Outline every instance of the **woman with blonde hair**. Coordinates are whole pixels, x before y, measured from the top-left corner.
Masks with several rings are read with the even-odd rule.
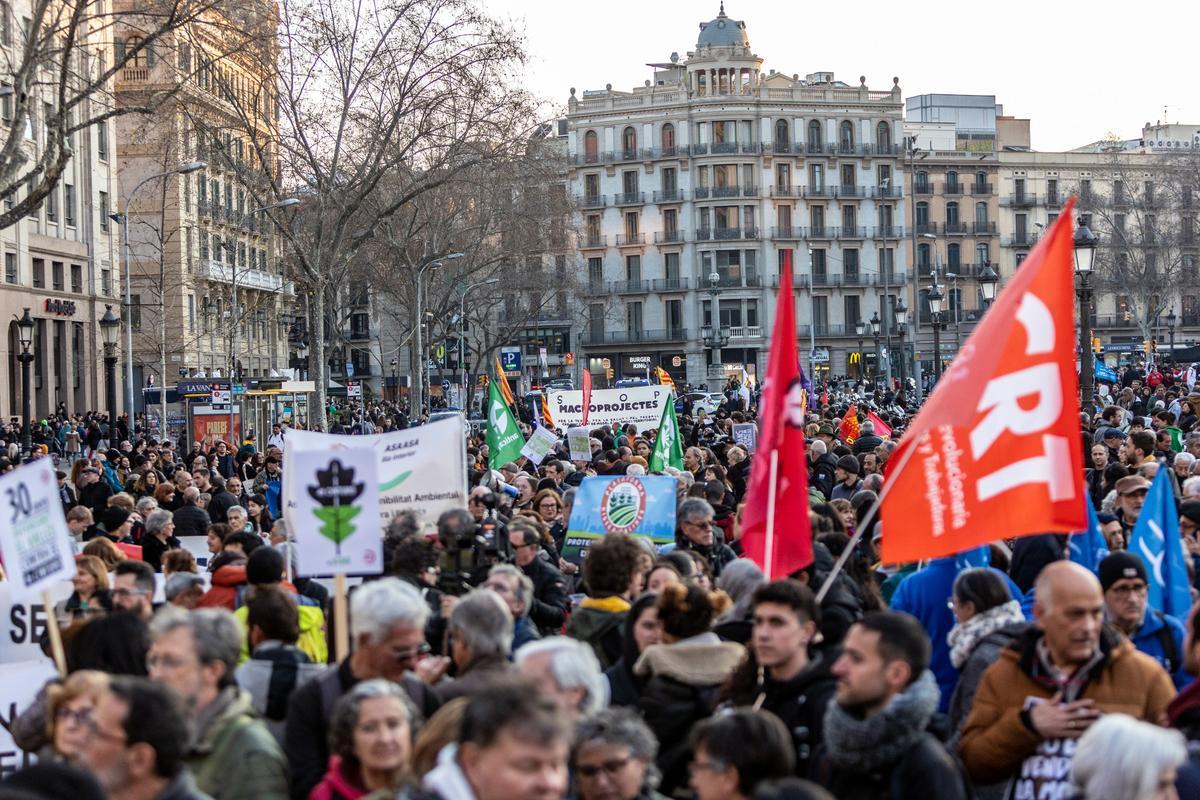
[[[103,564],[106,572],[112,572],[118,563],[125,560],[125,555],[108,537],[98,536],[84,545],[83,555],[97,557]]]
[[[76,557],[76,574],[72,579],[74,590],[61,607],[62,616],[86,616],[93,613],[102,613],[112,609],[112,600],[109,583],[108,570],[101,559],[92,555],[81,555]]]
[[[76,760],[93,735],[91,724],[95,707],[108,686],[108,674],[95,670],[78,670],[70,675],[63,683],[49,685],[46,690],[46,731],[52,756],[69,761]]]

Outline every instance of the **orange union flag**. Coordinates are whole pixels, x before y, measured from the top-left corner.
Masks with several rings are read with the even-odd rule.
[[[1039,533],[1078,531],[1087,527],[1082,480],[1082,458],[1075,348],[1072,224],[1073,199],[1023,264],[965,344],[904,436],[889,464],[887,493],[882,502],[884,562],[894,564],[954,554],[998,539]]]

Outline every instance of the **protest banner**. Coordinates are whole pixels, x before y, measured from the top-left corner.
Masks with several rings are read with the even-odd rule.
[[[15,599],[11,593],[12,583],[7,581],[0,582],[0,609],[5,609],[0,616],[0,664],[46,659],[40,643],[48,630],[48,616],[53,616],[53,605],[67,599],[74,589],[70,581],[62,580],[50,586],[51,602],[48,614],[46,601],[39,595],[29,596],[24,599]]]
[[[296,491],[288,465],[294,454],[314,450],[328,453],[344,447],[370,447],[375,451],[377,459],[376,473],[379,481],[378,506],[380,523],[385,527],[399,511],[411,509],[419,513],[426,522],[433,523],[444,510],[467,507],[466,492],[465,438],[463,417],[456,416],[412,428],[387,433],[350,437],[297,430],[288,431],[284,459],[283,493],[286,498],[294,497]]]
[[[558,437],[551,428],[544,427],[537,427],[521,450],[521,455],[529,459],[535,466],[540,464],[553,450],[558,441]]]
[[[380,534],[378,503],[379,490],[376,455],[372,447],[347,447],[331,451],[305,451],[289,455],[289,471],[294,492],[284,499],[285,519],[294,538],[297,558],[297,574],[303,577],[334,574],[335,578],[334,607],[337,658],[341,661],[349,652],[347,601],[346,574],[380,574],[383,567],[382,538]]]
[[[634,424],[639,432],[656,429],[660,423],[664,407],[671,397],[669,388],[659,385],[614,389],[596,389],[591,392],[586,424],[594,427],[606,424],[612,426]],[[583,391],[551,391],[551,407],[554,418],[561,428],[584,425],[583,400]]]
[[[673,543],[675,539],[676,479],[669,476],[592,476],[584,479],[577,491],[564,542],[562,557],[577,564],[582,562],[591,543],[610,533],[622,533],[647,537],[658,547]]]
[[[755,451],[757,444],[757,426],[752,423],[735,423],[732,427],[732,437],[734,442],[750,451]]]
[[[35,753],[22,751],[16,744],[11,733],[11,728],[18,717],[32,705],[38,693],[48,680],[54,677],[54,667],[43,658],[38,660],[0,664],[0,779],[6,778],[13,773],[36,762]]]
[[[40,592],[44,606],[53,607],[50,587],[75,573],[74,546],[58,494],[56,473],[49,459],[40,459],[17,468],[0,479],[0,521],[0,549],[14,600],[23,600]],[[60,671],[65,677],[66,667],[61,638],[55,618],[51,613],[47,618],[53,657]]]
[[[590,437],[588,429],[584,427],[572,427],[567,430],[567,439],[570,456],[571,461],[591,461],[592,457],[590,442]]]

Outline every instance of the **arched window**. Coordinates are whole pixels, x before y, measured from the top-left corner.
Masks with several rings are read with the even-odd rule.
[[[946,205],[946,220],[947,232],[951,232],[958,227],[960,223],[959,206],[958,202],[948,202]]]
[[[988,207],[986,202],[977,202],[975,205],[975,221],[977,225],[987,225],[988,221]]]
[[[957,273],[958,269],[961,265],[961,249],[959,244],[955,243],[947,244],[947,269]]]
[[[987,172],[982,170],[975,172],[975,194],[982,194],[987,193],[986,189],[987,185]]]
[[[990,264],[990,249],[987,243],[976,244],[975,253],[975,260],[978,265]]]
[[[915,222],[918,227],[918,233],[923,233],[928,232],[929,220],[929,204],[924,201],[916,203],[915,210]]]
[[[929,193],[929,173],[923,170],[916,172],[914,180],[914,189],[917,193],[924,194]]]
[[[622,136],[622,147],[624,158],[632,158],[636,156],[637,148],[637,136],[635,128],[631,126],[627,126],[624,130]]]
[[[787,152],[790,139],[788,122],[784,119],[780,119],[776,121],[774,129],[774,143],[776,152]]]
[[[808,148],[809,152],[819,152],[822,148],[822,134],[821,125],[819,120],[813,120],[808,123]]]
[[[673,155],[676,149],[675,132],[674,126],[670,123],[667,123],[662,126],[661,133],[661,145],[664,155]]]
[[[948,194],[955,194],[959,193],[959,174],[955,171],[951,170],[946,172],[945,192]]]
[[[598,159],[598,134],[594,131],[587,131],[584,138],[585,150],[585,158],[588,163],[595,163]]]
[[[846,153],[852,152],[854,148],[854,133],[853,124],[849,121],[843,121],[840,126],[839,141],[839,148],[841,152]]]
[[[877,126],[876,137],[877,149],[880,154],[887,154],[891,152],[892,148],[891,127],[886,121],[880,121]]]

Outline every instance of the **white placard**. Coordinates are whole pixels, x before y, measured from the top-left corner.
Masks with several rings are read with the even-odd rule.
[[[551,430],[543,426],[539,426],[534,431],[521,450],[521,455],[529,459],[535,466],[540,464],[554,448],[558,441],[556,434]]]
[[[56,673],[53,663],[48,659],[0,664],[0,778],[6,778],[14,772],[35,762],[36,758],[33,753],[26,753],[17,747],[9,730],[10,726],[34,701],[39,691]]]
[[[296,543],[298,576],[338,574],[379,574],[383,566],[382,540],[378,506],[379,487],[375,454],[372,448],[362,447],[327,451],[306,451],[290,455],[289,470],[295,491],[285,502],[285,516]]]
[[[14,600],[11,593],[12,583],[0,581],[0,608],[3,612],[0,616],[0,664],[45,659],[48,663],[52,663],[41,649],[40,642],[47,629],[47,611],[40,597],[28,597],[23,600]],[[60,581],[49,587],[54,602],[58,603],[69,598],[74,588],[69,581]]]
[[[12,584],[14,599],[24,599],[75,573],[73,540],[68,529],[57,489],[57,477],[49,459],[39,459],[22,466],[0,478],[0,550],[8,579]]]
[[[592,461],[589,429],[582,427],[574,427],[567,430],[567,438],[571,461]]]
[[[658,428],[663,410],[671,395],[668,387],[656,385],[615,389],[597,389],[592,392],[587,423],[592,426],[634,424],[639,432]],[[551,413],[558,426],[565,428],[581,425],[583,421],[582,390],[550,392]]]
[[[379,484],[379,510],[381,527],[385,527],[398,512],[409,509],[419,512],[426,523],[433,524],[444,510],[467,507],[464,418],[459,414],[432,423],[389,433],[350,437],[299,430],[287,432],[282,493],[284,502],[295,495],[288,459],[296,453],[314,450],[330,453],[345,447],[371,447],[376,453]]]

